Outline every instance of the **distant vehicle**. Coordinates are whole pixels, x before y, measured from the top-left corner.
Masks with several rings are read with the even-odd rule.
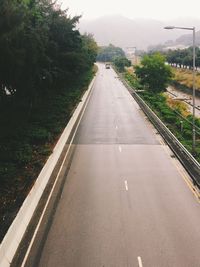
[[[110,63],[106,63],[105,66],[106,69],[110,69]]]

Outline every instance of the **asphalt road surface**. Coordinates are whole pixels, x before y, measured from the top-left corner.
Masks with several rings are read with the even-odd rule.
[[[187,184],[187,175],[182,167],[162,140],[118,78],[115,72],[111,69],[105,69],[105,65],[99,64],[99,72],[91,98],[77,132],[75,139],[76,148],[72,162],[54,218],[38,262],[38,267],[191,267],[200,267],[200,208],[198,200]]]

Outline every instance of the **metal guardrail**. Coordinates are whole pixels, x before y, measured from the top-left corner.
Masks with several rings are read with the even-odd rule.
[[[192,178],[194,185],[197,185],[200,189],[200,165],[197,161],[192,155],[179,141],[174,135],[158,117],[149,107],[144,101],[135,91],[124,79],[121,74],[117,74],[120,76],[121,80],[130,92],[141,108],[159,132],[163,137],[169,146],[173,151]]]

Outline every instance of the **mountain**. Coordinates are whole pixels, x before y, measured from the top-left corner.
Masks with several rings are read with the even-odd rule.
[[[150,19],[132,19],[119,15],[114,15],[110,16],[107,16],[101,17],[97,19],[91,20],[81,20],[79,25],[79,29],[82,33],[86,32],[91,33],[95,36],[94,37],[99,45],[107,45],[111,43],[115,45],[123,48],[136,46],[138,50],[139,49],[147,49],[147,47],[152,45],[165,43],[166,41],[170,40],[173,42],[182,34],[186,32],[184,31],[173,30],[169,31],[162,29],[167,25],[171,24],[176,25],[176,21],[163,22],[161,21]],[[200,26],[200,20],[198,20],[199,24]],[[189,21],[185,23],[190,23]]]
[[[184,45],[187,46],[191,46],[192,44],[193,38],[193,34],[185,34],[181,36],[177,39],[176,39],[175,43],[178,44]],[[198,45],[199,47],[200,43],[200,31],[197,31],[196,34],[196,39],[195,37],[196,45]]]

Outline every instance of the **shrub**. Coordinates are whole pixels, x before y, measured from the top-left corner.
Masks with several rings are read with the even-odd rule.
[[[15,151],[14,156],[15,161],[20,164],[26,164],[30,162],[32,158],[32,149],[30,145],[28,144],[21,144],[19,148]]]
[[[4,184],[8,184],[9,186],[9,182],[13,181],[12,180],[11,177],[14,177],[16,175],[16,171],[17,169],[16,164],[12,163],[8,163],[2,162],[0,166],[0,181],[1,185]]]
[[[45,143],[51,140],[51,136],[50,132],[48,132],[46,128],[38,127],[39,128],[36,128],[36,127],[29,130],[29,134],[28,134],[32,143],[36,144],[40,144]]]
[[[192,131],[188,129],[183,129],[183,132],[184,138],[191,139],[192,137]]]

